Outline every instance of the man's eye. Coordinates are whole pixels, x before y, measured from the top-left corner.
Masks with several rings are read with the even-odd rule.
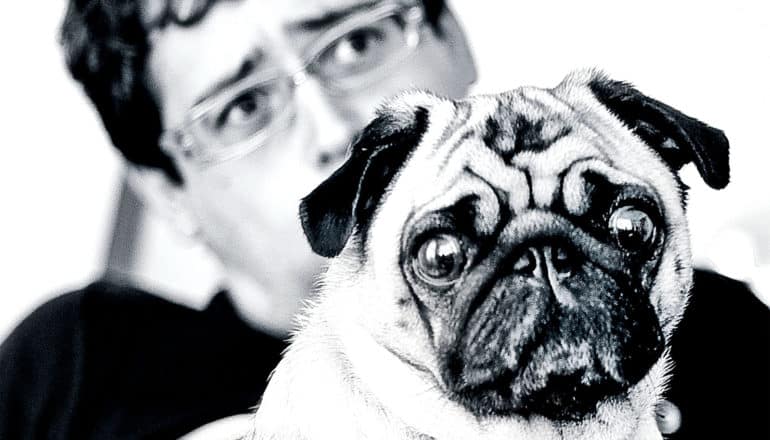
[[[327,55],[327,62],[332,62],[341,66],[349,66],[359,62],[367,57],[372,56],[376,50],[382,43],[385,37],[379,30],[371,28],[358,29],[346,35],[335,43],[325,55]]]
[[[244,91],[238,95],[226,104],[217,115],[214,124],[216,130],[226,130],[233,127],[239,127],[245,125],[253,127],[261,127],[267,124],[270,118],[269,105],[270,94],[263,87],[256,87]]]
[[[369,73],[386,64],[403,51],[406,46],[404,42],[402,26],[392,17],[351,31],[338,38],[323,51],[315,61],[311,69],[317,75],[328,78],[340,79]]]

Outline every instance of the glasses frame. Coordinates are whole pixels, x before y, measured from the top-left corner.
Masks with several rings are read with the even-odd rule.
[[[183,122],[174,128],[162,131],[160,138],[161,150],[172,156],[180,156],[197,163],[201,168],[239,158],[263,147],[273,136],[289,127],[296,112],[296,105],[292,105],[295,89],[315,75],[312,68],[325,51],[342,37],[357,29],[396,14],[403,19],[404,33],[407,46],[402,56],[363,74],[361,84],[356,87],[341,87],[332,78],[318,77],[326,91],[334,95],[343,95],[360,89],[375,82],[409,57],[419,45],[422,39],[421,34],[425,21],[424,11],[419,2],[390,2],[379,3],[369,10],[346,18],[321,34],[320,38],[303,51],[301,67],[291,74],[279,68],[260,70],[246,76],[215,95],[207,98],[189,109],[186,114]],[[213,149],[204,147],[201,135],[195,135],[196,128],[211,110],[236,97],[245,90],[275,81],[286,81],[286,105],[276,113],[275,117],[266,127],[243,139],[227,145],[220,144],[216,154],[212,154]],[[204,142],[217,142],[212,138]]]

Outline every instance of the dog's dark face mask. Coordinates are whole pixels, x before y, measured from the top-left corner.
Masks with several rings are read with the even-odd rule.
[[[472,139],[495,152],[502,161],[524,177],[515,186],[495,184],[496,174],[485,175],[469,165],[462,173],[491,190],[482,195],[471,192],[437,209],[408,216],[400,240],[399,266],[438,358],[440,381],[450,397],[477,415],[542,415],[555,420],[576,420],[595,410],[598,402],[623,394],[647,375],[664,351],[669,322],[661,322],[660,309],[650,298],[659,278],[672,224],[657,188],[621,178],[601,167],[582,166],[597,158],[576,156],[557,173],[558,181],[545,204],[535,195],[541,188],[535,159],[571,136],[578,141],[588,141],[574,130],[581,123],[546,109],[533,112],[523,93],[502,94],[498,108],[481,126],[462,127],[472,103],[454,103],[456,120],[442,123],[454,131],[468,129],[465,141]],[[358,235],[361,255],[366,255],[370,223],[392,182],[432,122],[427,108],[415,108],[412,114],[383,112],[364,132],[345,165],[304,200],[300,208],[304,229],[314,250],[324,256],[339,255],[351,235]],[[597,76],[586,86],[597,99],[662,158],[657,163],[673,172],[692,160],[708,185],[719,189],[728,183],[727,140],[721,132],[644,95],[625,84]],[[529,191],[529,200],[513,205],[511,193]],[[689,270],[689,264],[673,257],[674,272]],[[579,206],[569,201],[567,193],[583,195]]]
[[[513,214],[499,199],[500,214],[491,233],[482,233],[473,227],[481,199],[467,198],[416,221],[404,243],[402,269],[421,305],[442,320],[445,328],[435,339],[440,351],[443,380],[455,398],[478,414],[540,414],[557,419],[580,418],[600,400],[622,392],[639,381],[659,358],[664,348],[664,337],[649,295],[658,267],[666,226],[653,197],[642,189],[603,182],[597,184],[591,206],[580,218],[565,210],[530,209]]]

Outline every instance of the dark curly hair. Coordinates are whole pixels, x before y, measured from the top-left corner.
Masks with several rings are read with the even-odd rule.
[[[142,2],[138,0],[70,0],[60,31],[60,42],[64,51],[66,63],[73,78],[80,83],[100,114],[104,126],[112,142],[131,163],[163,170],[173,182],[182,183],[182,178],[171,158],[159,148],[159,139],[163,128],[158,106],[144,81],[147,56],[149,51],[148,32],[142,20]],[[428,21],[438,32],[437,23],[445,8],[445,0],[422,0]],[[170,19],[181,25],[191,25],[205,15],[206,9],[183,23]],[[157,25],[162,26],[169,22],[168,7]],[[217,0],[207,2],[209,6]]]

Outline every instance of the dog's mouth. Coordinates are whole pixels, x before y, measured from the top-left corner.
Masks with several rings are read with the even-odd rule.
[[[541,415],[556,421],[573,421],[582,419],[594,412],[600,402],[622,396],[645,376],[664,351],[664,339],[647,291],[624,270],[607,270],[606,265],[582,251],[557,249],[560,245],[550,243],[529,247],[514,259],[511,272],[496,275],[487,292],[478,293],[471,303],[464,325],[456,330],[443,355],[443,379],[452,397],[477,415]]]
[[[476,383],[470,383],[460,380],[450,392],[452,398],[465,406],[478,416],[507,416],[516,415],[526,417],[540,415],[552,420],[565,422],[582,420],[595,411],[600,403],[615,398],[622,398],[633,383],[625,381],[618,381],[603,375],[598,375],[586,368],[579,368],[573,371],[554,371],[546,373],[538,371],[542,365],[530,364],[526,368],[517,370],[506,368],[491,376],[488,380]]]
[[[479,415],[496,415],[509,416],[514,414],[526,417],[533,415],[541,415],[553,420],[562,421],[577,421],[594,412],[600,402],[623,395],[627,388],[617,382],[604,380],[586,380],[586,371],[581,369],[570,374],[555,374],[548,377],[542,388],[530,390],[528,394],[515,394],[516,383],[524,380],[513,371],[507,369],[494,379],[488,382],[476,385],[468,386],[455,392],[455,398]]]
[[[537,414],[556,421],[573,421],[580,420],[593,413],[601,402],[616,398],[623,398],[629,389],[641,380],[660,357],[663,350],[662,338],[652,330],[645,335],[635,337],[636,344],[613,348],[606,346],[607,338],[597,337],[599,346],[589,346],[587,340],[577,345],[573,342],[559,342],[547,336],[548,341],[536,347],[527,347],[517,351],[516,361],[502,352],[489,363],[487,358],[480,364],[468,359],[467,352],[464,359],[457,357],[446,364],[444,379],[452,398],[467,407],[471,412],[481,416],[491,415],[504,416],[517,415],[528,417]]]

